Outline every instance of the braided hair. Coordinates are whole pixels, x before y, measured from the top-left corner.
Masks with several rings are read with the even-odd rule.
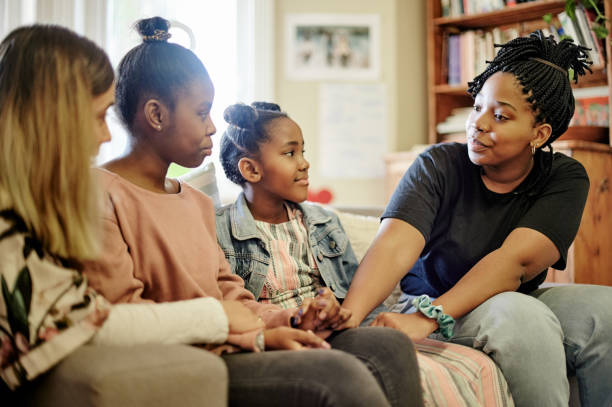
[[[512,73],[520,84],[529,104],[536,117],[536,123],[549,123],[553,129],[551,135],[543,147],[549,145],[566,131],[574,112],[575,103],[567,70],[571,68],[574,73],[574,82],[578,83],[578,76],[585,75],[585,70],[592,72],[589,66],[592,62],[588,61],[586,52],[589,48],[574,44],[571,39],[564,39],[557,43],[552,36],[545,37],[542,31],[538,30],[527,37],[518,37],[502,45],[495,44],[500,50],[496,56],[489,64],[485,71],[468,83],[468,93],[475,98],[489,77],[498,72],[505,72]]]
[[[239,103],[227,107],[224,112],[224,119],[229,125],[224,133],[221,141],[220,160],[227,178],[238,185],[243,185],[247,182],[240,173],[238,163],[244,157],[256,157],[259,152],[259,146],[269,140],[267,127],[273,120],[289,117],[286,113],[281,110],[278,104],[263,102],[255,102],[250,105]]]
[[[129,51],[119,63],[116,90],[116,107],[122,122],[131,131],[137,109],[143,98],[155,97],[161,100],[172,110],[175,105],[178,90],[182,90],[197,78],[210,78],[203,64],[193,52],[178,44],[166,42],[171,36],[168,32],[170,25],[169,21],[159,16],[140,20],[134,25],[142,38],[143,42]]]

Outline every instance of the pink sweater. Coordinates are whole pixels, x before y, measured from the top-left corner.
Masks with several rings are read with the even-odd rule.
[[[288,325],[292,310],[282,310],[277,306],[258,303],[250,292],[244,288],[244,280],[232,273],[216,238],[214,210],[211,198],[182,182],[180,192],[176,194],[155,193],[140,187],[107,170],[99,169],[98,174],[105,193],[105,204],[103,216],[104,244],[100,260],[85,265],[85,272],[91,285],[113,303],[124,302],[169,302],[209,296],[221,300],[238,300],[262,317],[268,328]],[[232,338],[231,331],[229,342],[242,346],[244,341]],[[250,335],[247,342],[252,343]]]

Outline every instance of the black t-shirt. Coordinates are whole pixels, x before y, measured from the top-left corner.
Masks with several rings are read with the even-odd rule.
[[[500,247],[511,231],[519,227],[531,228],[547,236],[556,245],[561,258],[552,266],[557,269],[565,269],[568,249],[578,230],[589,187],[589,181],[584,167],[577,161],[560,153],[551,154],[540,151],[536,152],[534,168],[523,182],[512,192],[501,194],[488,190],[481,179],[481,167],[470,162],[466,144],[446,143],[432,146],[420,155],[404,175],[382,217],[402,219],[418,229],[425,239],[426,244],[417,262],[401,281],[401,287],[404,292],[415,295],[427,294],[437,298],[448,290],[482,258]],[[517,288],[521,292],[531,292],[547,277],[545,270],[536,277]]]

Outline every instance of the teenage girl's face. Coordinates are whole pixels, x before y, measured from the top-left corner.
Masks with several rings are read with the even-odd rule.
[[[108,108],[114,104],[115,96],[115,86],[114,82],[107,91],[93,98],[92,103],[94,118],[94,133],[97,144],[96,145],[96,150],[93,155],[97,154],[100,145],[112,139],[106,121],[106,116]]]
[[[466,123],[467,144],[470,160],[476,165],[498,167],[520,165],[530,159],[531,153],[530,143],[535,137],[537,133],[534,114],[519,84],[512,73],[498,72],[491,76],[485,83],[475,99],[473,109]]]
[[[301,130],[295,122],[288,118],[279,118],[270,122],[265,129],[268,136],[268,141],[260,145],[259,155],[257,160],[261,166],[262,172],[261,180],[255,185],[280,201],[302,202],[306,200],[309,183],[308,176],[309,163],[304,156],[304,143]]]
[[[175,107],[171,115],[171,122],[170,127],[166,133],[168,136],[161,147],[164,151],[160,153],[166,157],[168,162],[174,162],[182,166],[191,168],[199,166],[207,156],[211,156],[213,144],[211,136],[217,131],[210,115],[211,109],[214,97],[214,88],[209,78],[196,79],[177,95]]]

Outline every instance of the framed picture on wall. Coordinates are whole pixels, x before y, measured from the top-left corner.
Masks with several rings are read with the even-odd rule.
[[[380,33],[379,16],[375,14],[287,14],[286,19],[286,34],[285,38],[286,72],[288,79],[295,80],[378,80],[380,71],[379,50]]]

